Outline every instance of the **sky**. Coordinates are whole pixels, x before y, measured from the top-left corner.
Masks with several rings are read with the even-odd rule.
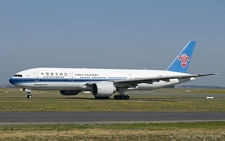
[[[197,42],[191,63],[189,67],[188,73],[221,73],[218,75],[198,78],[197,80],[185,83],[189,85],[200,85],[221,86],[225,87],[225,65],[224,61],[225,51],[225,1],[219,0],[210,1],[200,0],[177,1],[175,0],[76,0],[68,0],[64,1],[60,0],[19,0],[0,0],[0,7],[0,85],[9,84],[8,79],[16,73],[22,70],[39,67],[61,67],[78,68],[82,67],[91,68],[141,69],[157,69],[162,70],[166,69],[178,54],[189,41],[193,40]]]

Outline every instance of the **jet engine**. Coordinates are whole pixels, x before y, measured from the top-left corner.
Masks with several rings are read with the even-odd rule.
[[[99,83],[94,83],[92,86],[92,93],[95,97],[96,98],[109,98],[115,91],[116,93],[116,88],[113,83],[114,82],[97,82]]]
[[[65,95],[76,95],[81,91],[75,90],[60,90],[60,94]]]

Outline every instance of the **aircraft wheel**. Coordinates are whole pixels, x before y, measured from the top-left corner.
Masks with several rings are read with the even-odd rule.
[[[125,95],[125,99],[128,100],[129,99],[129,95]]]
[[[32,95],[27,95],[27,98],[30,99],[32,98]]]
[[[114,99],[121,100],[128,100],[129,99],[129,95],[116,95],[115,94]]]

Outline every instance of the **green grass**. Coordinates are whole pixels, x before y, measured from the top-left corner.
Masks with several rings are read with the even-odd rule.
[[[204,90],[192,89],[191,92],[193,91],[201,93],[212,93],[212,97],[215,93],[220,95],[214,99],[206,99],[205,96],[200,94],[196,95],[195,94],[185,95],[186,91],[185,89],[162,89],[155,91],[150,91],[149,94],[138,94],[140,93],[130,94],[131,99],[127,100],[114,100],[113,98],[106,100],[97,100],[90,94],[86,94],[82,93],[72,97],[68,96],[64,96],[60,95],[58,91],[32,91],[33,97],[32,99],[27,99],[26,94],[18,89],[13,88],[9,89],[0,89],[0,112],[15,111],[78,111],[225,111],[225,104],[224,100],[225,98],[225,89],[214,89]],[[175,94],[177,95],[170,95]]]
[[[155,100],[147,101],[125,101],[103,100],[99,101],[89,100],[62,100],[54,101],[42,100],[44,101],[38,100],[21,100],[19,101],[1,101],[0,104],[0,111],[4,112],[11,111],[225,111],[225,107],[224,100],[204,100],[186,101],[188,100],[182,101],[153,101]]]
[[[0,131],[8,132],[13,131],[25,131],[23,132],[32,131],[50,131],[54,130],[61,131],[80,130],[92,129],[101,130],[99,129],[106,130],[119,130],[117,131],[124,130],[149,130],[160,131],[169,130],[180,129],[178,130],[187,129],[202,129],[217,130],[219,129],[224,130],[225,128],[225,122],[221,121],[216,121],[214,122],[188,122],[168,123],[144,123],[124,124],[108,124],[110,125],[100,124],[91,125],[83,124],[65,124],[45,125],[28,125],[30,126],[24,125],[4,126],[0,126]]]
[[[149,94],[137,93],[130,94],[131,100],[116,100],[112,99],[106,100],[95,100],[91,94],[86,94],[82,93],[78,95],[70,97],[60,95],[58,91],[32,91],[33,99],[26,99],[26,94],[17,88],[2,88],[0,91],[0,112],[7,111],[88,111],[225,111],[225,89],[193,89],[189,92],[184,89],[161,89],[154,91],[150,91]],[[194,123],[149,123],[123,124],[101,125],[76,125],[72,124],[60,125],[61,124],[53,125],[38,125],[16,126],[0,126],[0,140],[19,140],[53,141],[69,140],[80,141],[103,141],[128,140],[132,141],[165,140],[181,141],[184,140],[191,141],[195,140],[200,141],[204,140],[207,141],[225,141],[225,122],[196,122]],[[210,94],[216,98],[213,99],[206,99],[204,95],[200,94]]]
[[[54,141],[63,140],[91,140],[95,141],[114,140],[141,140],[145,141],[150,140],[187,140],[191,141],[196,140],[213,140],[220,141],[225,140],[225,122],[198,122],[194,123],[151,123],[143,124],[145,123],[129,124],[124,124],[102,125],[76,125],[72,124],[64,125],[41,125],[19,126],[4,126],[0,127],[0,139],[3,140],[56,140]]]

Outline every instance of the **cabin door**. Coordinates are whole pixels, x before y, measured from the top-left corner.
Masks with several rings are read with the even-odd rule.
[[[34,76],[35,76],[34,81],[39,81],[40,80],[39,75],[39,73],[35,73]]]
[[[132,74],[128,74],[128,78],[126,79],[133,79],[132,76]]]
[[[70,73],[69,76],[69,81],[74,81],[74,77],[73,73]]]

